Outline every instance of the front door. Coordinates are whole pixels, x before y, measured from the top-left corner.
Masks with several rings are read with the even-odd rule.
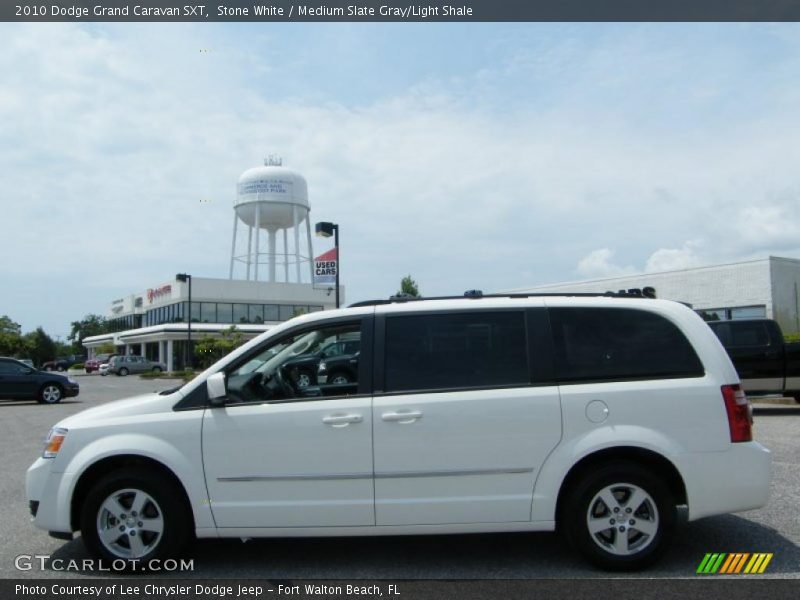
[[[207,486],[213,514],[218,528],[251,528],[357,526],[374,525],[371,396],[357,382],[347,385],[323,385],[300,387],[281,365],[285,362],[316,353],[323,344],[343,339],[359,339],[361,331],[360,321],[295,334],[245,357],[227,373],[228,404],[207,409],[204,416],[203,435],[203,457]]]

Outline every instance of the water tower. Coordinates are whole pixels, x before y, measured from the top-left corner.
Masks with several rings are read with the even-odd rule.
[[[276,283],[278,266],[283,266],[283,282],[302,283],[301,264],[308,263],[309,284],[313,279],[312,250],[307,185],[303,176],[293,170],[283,167],[281,159],[271,156],[265,160],[264,165],[246,170],[238,180],[234,222],[231,260],[229,277],[233,279],[235,262],[246,264],[246,280],[259,280],[259,266],[268,264],[268,276],[266,281]],[[237,251],[237,231],[241,220],[247,227],[247,252]],[[301,251],[300,228],[305,221],[306,251]],[[280,231],[282,232],[283,252],[277,253],[277,244]],[[261,230],[265,230],[267,238],[267,249],[262,249]],[[289,247],[290,229],[293,234],[292,253]],[[294,277],[290,279],[290,265],[294,266]]]

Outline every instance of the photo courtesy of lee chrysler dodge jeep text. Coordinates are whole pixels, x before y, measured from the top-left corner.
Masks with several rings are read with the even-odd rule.
[[[62,420],[50,431],[43,454],[27,471],[27,493],[36,526],[66,539],[78,530],[92,554],[110,560],[143,560],[176,556],[191,538],[383,535],[561,530],[578,553],[594,564],[607,569],[639,569],[653,562],[669,542],[678,506],[685,506],[689,519],[761,507],[767,502],[771,476],[771,453],[752,438],[750,408],[733,365],[714,333],[693,311],[677,302],[618,295],[471,295],[465,298],[379,300],[294,318],[242,346],[182,387],[105,404]],[[327,378],[298,384],[283,366],[345,339],[359,345],[357,380]]]

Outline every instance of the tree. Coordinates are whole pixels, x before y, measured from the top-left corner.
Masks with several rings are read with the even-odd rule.
[[[416,297],[420,297],[418,286],[415,280],[409,275],[406,275],[401,281],[401,288],[397,295],[402,295],[407,294]]]
[[[209,336],[204,337],[193,344],[195,353],[202,368],[205,369],[244,343],[244,336],[233,324],[231,327],[223,331],[220,338],[213,338]]]
[[[24,347],[21,334],[21,326],[6,315],[0,316],[0,355],[5,356],[13,356],[24,352]]]
[[[51,360],[56,357],[57,353],[56,344],[50,336],[44,331],[42,327],[38,327],[35,331],[27,333],[23,337],[23,341],[27,356],[33,361],[35,365],[40,366],[45,362]]]
[[[109,322],[105,317],[94,314],[86,314],[82,320],[71,322],[71,332],[67,337],[79,351],[81,348],[81,341],[87,337],[109,333],[111,329]]]

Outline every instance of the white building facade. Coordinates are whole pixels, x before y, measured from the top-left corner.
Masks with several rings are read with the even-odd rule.
[[[196,342],[205,336],[218,337],[233,324],[248,340],[280,323],[300,314],[335,308],[335,300],[330,290],[315,289],[311,284],[281,283],[193,277],[191,281],[192,288],[191,305],[189,301],[189,283],[174,280],[161,282],[141,292],[117,299],[111,303],[107,317],[117,332],[85,338],[82,344],[87,348],[90,358],[96,354],[97,348],[113,343],[118,353],[139,355],[164,362],[170,371],[184,368],[185,345],[188,340],[189,328],[187,322],[190,311],[192,340]],[[340,293],[344,298],[344,287]]]
[[[800,332],[800,259],[770,257],[761,259],[718,265],[619,277],[541,285],[511,290],[515,292],[547,293],[554,292],[582,292],[599,293],[649,286],[655,288],[658,297],[688,303],[698,312],[703,311],[709,318],[728,319],[763,317],[776,319],[786,334]]]

